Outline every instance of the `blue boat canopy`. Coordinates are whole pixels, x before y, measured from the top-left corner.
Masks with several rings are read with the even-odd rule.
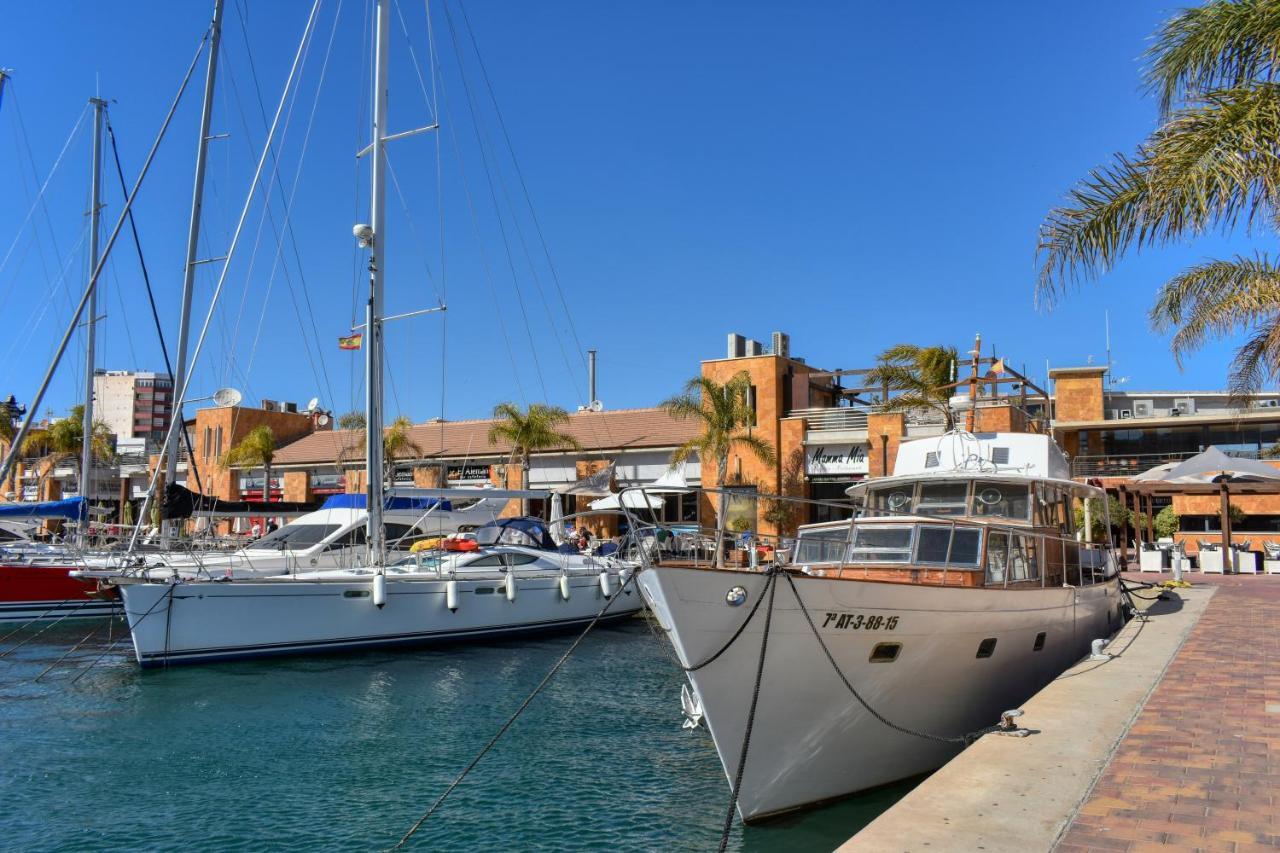
[[[87,503],[83,497],[76,497],[62,500],[31,503],[16,503],[0,504],[0,519],[7,518],[59,518],[82,521],[87,518]]]
[[[389,495],[384,500],[384,509],[389,510],[413,510],[423,512],[432,509],[448,511],[452,508],[448,501],[427,497]],[[329,496],[320,509],[367,509],[367,495],[363,493],[343,493]]]

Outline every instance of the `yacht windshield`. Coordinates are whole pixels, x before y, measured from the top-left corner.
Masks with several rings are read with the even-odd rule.
[[[967,516],[1004,518],[1022,521],[1030,520],[1030,485],[995,480],[959,481],[940,481],[920,480],[894,483],[868,489],[866,499],[866,512],[867,516],[913,515],[937,517]]]
[[[250,543],[250,547],[272,549],[304,549],[314,546],[337,531],[341,525],[335,524],[295,524],[285,526]]]
[[[1031,504],[1029,496],[1030,486],[998,481],[976,481],[973,486],[972,515],[982,517],[999,517],[1018,520],[1029,520]]]
[[[847,543],[849,534],[847,529],[828,529],[802,532],[796,546],[796,554],[794,562],[801,564],[814,563],[839,562]]]

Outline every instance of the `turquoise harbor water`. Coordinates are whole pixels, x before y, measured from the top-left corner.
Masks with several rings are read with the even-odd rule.
[[[392,846],[484,744],[573,639],[562,635],[517,642],[415,651],[215,665],[140,672],[123,642],[111,648],[106,628],[37,681],[38,676],[92,629],[92,624],[60,625],[13,649],[33,628],[0,644],[0,848],[31,850],[186,849],[375,850]],[[719,839],[729,789],[706,730],[682,731],[679,705],[680,674],[642,620],[595,630],[538,699],[409,845],[416,850],[712,850]],[[830,850],[906,792],[903,785],[765,826],[734,830],[731,850]]]

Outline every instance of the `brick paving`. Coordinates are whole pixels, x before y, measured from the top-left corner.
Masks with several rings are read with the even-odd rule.
[[[1280,849],[1280,575],[1194,575],[1187,576],[1195,584],[1211,584],[1220,587],[1121,745],[1057,848],[1058,853],[1085,853],[1089,851],[1248,851]],[[1127,574],[1130,580],[1158,580],[1162,576]]]

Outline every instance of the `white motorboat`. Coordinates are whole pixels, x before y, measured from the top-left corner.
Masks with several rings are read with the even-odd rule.
[[[1122,594],[1109,550],[1073,532],[1072,500],[1105,497],[1101,490],[1070,480],[1066,459],[1049,438],[1038,434],[953,434],[903,443],[893,476],[861,483],[849,490],[866,501],[858,520],[802,527],[791,561],[772,570],[646,567],[637,580],[686,669],[730,783],[742,772],[738,812],[748,822],[924,773],[941,765],[963,747],[965,736],[990,726],[1088,652],[1092,639],[1110,636],[1123,622]],[[755,708],[745,767],[739,771],[744,737]],[[756,690],[766,621],[769,629],[761,679]]]
[[[636,566],[613,556],[594,556],[557,550],[543,521],[518,517],[497,521],[475,531],[476,550],[419,552],[384,567],[315,571],[246,580],[117,578],[138,662],[146,666],[425,644],[541,632],[584,626],[609,606],[603,619],[632,615],[644,605],[630,578]]]

